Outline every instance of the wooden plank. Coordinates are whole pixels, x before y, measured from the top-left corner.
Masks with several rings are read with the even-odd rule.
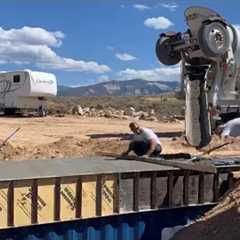
[[[38,223],[38,183],[37,179],[34,179],[32,183],[31,190],[31,223],[34,224]]]
[[[75,205],[76,209],[75,216],[77,218],[81,218],[82,214],[82,178],[80,177],[77,178],[76,187],[76,194]]]
[[[157,172],[153,172],[151,176],[151,190],[150,194],[151,198],[150,203],[151,209],[156,209],[157,207]]]
[[[185,172],[183,180],[183,202],[185,206],[188,206],[189,204],[189,172]]]
[[[61,185],[61,178],[57,178],[55,179],[54,194],[54,221],[59,221],[60,219],[60,207],[61,201],[60,203],[61,199],[60,197]]]
[[[174,177],[172,173],[169,173],[167,181],[167,203],[169,208],[173,206],[173,197],[174,181]]]
[[[120,212],[120,180],[121,176],[120,173],[116,173],[118,174],[114,174],[114,178],[113,195],[113,213],[119,214]]]
[[[133,179],[133,211],[138,211],[139,209],[139,185],[140,175],[137,171],[137,173],[135,173],[135,175]]]
[[[198,202],[200,203],[204,203],[204,187],[205,189],[204,182],[204,174],[200,174],[199,177],[199,181],[198,196]]]
[[[10,226],[14,226],[14,181],[10,181],[12,182],[9,182],[8,188],[7,205],[7,225]]]
[[[96,216],[102,216],[102,175],[97,175],[96,188]]]
[[[219,197],[219,174],[214,174],[213,183],[213,201],[216,202],[218,201]]]
[[[234,186],[234,174],[231,172],[229,172],[228,175],[228,181],[227,179],[228,183],[228,188],[229,190],[233,188]]]
[[[182,160],[177,161],[173,160],[163,160],[156,158],[151,158],[141,157],[129,155],[126,156],[113,154],[109,153],[104,153],[103,156],[113,157],[119,159],[128,160],[132,160],[144,162],[154,164],[165,166],[168,166],[185,170],[189,170],[194,171],[208,173],[216,173],[217,171],[216,167],[212,164],[210,163],[206,164],[202,164],[198,162],[193,162],[186,160]]]
[[[220,144],[209,149],[200,154],[199,157],[201,157],[205,155],[207,155],[214,151],[219,149],[225,146],[233,143],[233,141],[229,142],[226,142],[222,144]]]

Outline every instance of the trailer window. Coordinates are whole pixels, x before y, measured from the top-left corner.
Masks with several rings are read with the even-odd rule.
[[[20,75],[14,75],[13,78],[13,82],[15,83],[19,83],[20,81]]]

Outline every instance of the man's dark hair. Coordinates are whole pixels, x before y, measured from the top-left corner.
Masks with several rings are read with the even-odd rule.
[[[129,126],[131,129],[134,128],[139,128],[139,127],[138,123],[134,122],[131,122],[129,125]]]

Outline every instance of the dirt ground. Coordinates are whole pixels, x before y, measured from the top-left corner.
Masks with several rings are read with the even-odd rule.
[[[17,128],[20,127],[20,131],[12,138],[8,142],[5,146],[0,149],[0,158],[7,160],[37,159],[78,157],[97,154],[99,152],[115,152],[120,153],[126,149],[129,137],[129,131],[128,127],[129,121],[103,118],[81,118],[68,116],[66,117],[27,118],[0,118],[0,138],[2,141]],[[172,124],[166,124],[155,122],[148,122],[140,121],[141,126],[150,127],[161,134],[163,132],[169,132],[174,135],[175,133],[179,135],[182,128],[182,123]]]
[[[180,240],[193,239],[191,236],[194,236],[194,240],[238,240],[240,235],[240,231],[239,227],[240,221],[240,182],[238,181],[232,191],[226,194],[225,196],[216,207],[211,210],[204,216],[195,223],[177,233],[171,240]]]
[[[20,131],[12,138],[8,142],[5,146],[0,149],[0,159],[8,160],[39,159],[79,157],[90,155],[97,155],[101,152],[107,152],[120,153],[126,150],[130,136],[128,125],[130,121],[124,120],[101,118],[76,117],[68,116],[66,117],[27,118],[0,118],[0,138],[2,141],[13,132],[16,128],[21,127]],[[187,146],[181,136],[184,124],[181,121],[168,123],[159,122],[139,121],[140,126],[150,127],[157,133],[161,140],[163,147],[163,152],[167,153],[186,152],[194,154],[202,153],[194,148]],[[240,154],[238,147],[238,143],[223,148],[214,152],[217,155],[235,155]],[[213,141],[208,148],[223,142],[215,137]]]

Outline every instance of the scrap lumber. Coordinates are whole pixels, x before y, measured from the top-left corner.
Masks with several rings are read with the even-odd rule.
[[[226,142],[222,144],[217,145],[205,151],[198,156],[202,156],[210,154],[210,153],[223,147],[233,143],[235,141],[230,141],[232,142]]]
[[[215,146],[209,149],[204,151],[201,153],[197,155],[195,155],[190,159],[193,161],[199,161],[200,158],[206,156],[204,155],[208,155],[212,152],[221,148],[230,144],[234,143],[234,141],[229,141],[231,142],[226,142]]]
[[[0,145],[0,149],[1,148],[15,135],[21,128],[20,127],[18,128],[11,133]]]
[[[128,160],[132,160],[144,162],[154,164],[165,166],[168,166],[178,168],[183,170],[187,170],[200,172],[207,173],[213,173],[213,174],[217,173],[217,169],[216,168],[213,164],[209,163],[193,162],[187,160],[184,162],[181,160],[163,160],[158,158],[146,157],[141,157],[129,155],[120,155],[109,153],[101,153],[102,156],[112,157],[118,159]]]

